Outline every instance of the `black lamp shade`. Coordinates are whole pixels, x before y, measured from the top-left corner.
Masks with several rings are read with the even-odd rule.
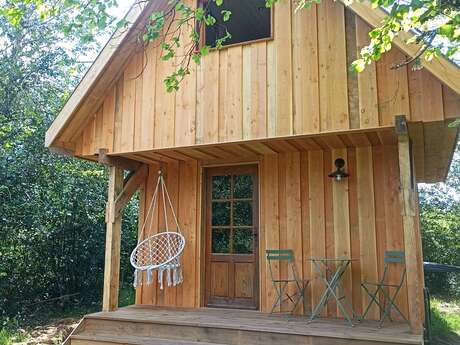
[[[333,178],[337,181],[341,181],[343,179],[348,177],[350,175],[344,171],[345,161],[341,158],[337,158],[334,163],[337,169],[333,172],[328,175],[329,177]]]

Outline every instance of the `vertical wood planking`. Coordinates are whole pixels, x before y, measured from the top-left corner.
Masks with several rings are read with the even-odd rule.
[[[252,97],[252,45],[244,45],[242,52],[243,67],[242,96],[242,109],[243,107],[242,116],[242,124],[243,140],[251,139],[251,129],[252,105],[253,101]]]
[[[87,156],[93,155],[95,153],[94,150],[95,129],[96,123],[95,118],[95,114],[93,114],[90,121],[89,120],[88,124],[83,132],[82,139],[82,155]]]
[[[170,147],[174,145],[175,135],[175,92],[167,92],[164,81],[170,74],[174,72],[174,67],[170,61],[161,61],[159,60],[156,67],[156,76],[155,99],[157,100],[155,103],[155,122],[154,143],[155,147]],[[161,56],[164,52],[157,53]]]
[[[265,225],[265,249],[280,249],[280,243],[279,221],[278,200],[278,159],[277,155],[268,155],[263,157],[263,179],[264,183],[263,190],[263,206],[266,217],[262,220]],[[265,284],[267,288],[266,293],[266,303],[262,311],[269,312],[275,297],[275,291],[269,274],[265,275]],[[273,262],[272,269],[275,277],[279,277],[279,266]],[[269,269],[267,260],[261,261],[267,265],[265,271],[269,272]]]
[[[404,114],[409,117],[410,115],[409,93],[408,88],[407,67],[404,66],[396,70],[390,68],[396,63],[404,61],[405,57],[401,52],[396,49],[391,49],[390,51],[385,53],[377,63],[378,98],[380,122],[380,126],[390,126],[394,125],[394,117],[399,114]]]
[[[143,90],[143,82],[144,76],[145,53],[142,51],[136,54],[136,73],[134,77],[135,79],[135,105],[134,128],[133,150],[143,147],[142,142],[144,140],[141,135],[143,127],[145,126],[143,122],[143,107],[144,109],[143,98],[144,95]]]
[[[314,3],[310,9],[296,12],[292,11],[292,36],[293,48],[292,46],[293,63],[293,134],[312,133],[318,132],[320,127],[319,108],[318,60],[318,44],[317,21],[317,5]]]
[[[227,112],[226,106],[227,102],[227,66],[228,50],[226,49],[219,52],[219,75],[218,90],[219,94],[218,113],[218,142],[225,142],[227,139],[227,128],[229,125],[226,112]]]
[[[381,277],[383,273],[383,262],[384,252],[386,249],[386,222],[387,216],[385,212],[385,185],[384,178],[385,180],[384,161],[383,146],[372,147],[372,154],[374,190],[375,206],[376,235],[378,275]]]
[[[371,64],[366,66],[365,70],[358,74],[359,111],[360,115],[360,127],[362,128],[379,127],[379,122],[377,84],[376,65],[374,61]],[[357,16],[355,16],[356,20],[356,31],[357,55],[359,56],[361,49],[369,44],[370,39],[368,35],[370,28],[364,21]]]
[[[174,212],[176,212],[176,217],[179,210],[179,186],[180,166],[178,161],[176,162],[172,162],[167,164],[166,186],[172,205]],[[165,305],[170,306],[176,306],[176,297],[177,287],[172,286],[168,288],[165,278],[164,291],[164,301]],[[167,200],[166,199],[167,217],[167,222],[164,223],[168,225],[165,230],[161,229],[163,231],[167,230],[172,231],[178,231],[177,227],[175,223],[171,208],[170,208]],[[165,276],[166,279],[166,273]]]
[[[292,46],[291,23],[291,1],[282,1],[276,3],[274,11],[274,34],[276,38],[274,43],[275,45],[275,55],[276,85],[276,136],[289,135],[293,134],[292,113]]]
[[[455,93],[449,88],[445,86],[442,86],[443,98],[443,103],[444,115],[446,119],[448,119],[460,117],[460,96]]]
[[[442,92],[442,86],[434,76],[425,69],[413,71],[410,67],[408,71],[409,75],[410,109],[411,109],[411,121],[431,121],[435,120],[442,121],[444,118],[444,114]]]
[[[348,129],[349,125],[347,83],[346,49],[345,38],[344,8],[342,4],[331,1],[325,1],[318,4],[318,43],[319,73],[320,101],[321,131],[336,130]]]
[[[94,139],[94,143],[93,152],[95,153],[102,147],[103,139],[103,107],[101,106],[96,113],[95,118]]]
[[[267,42],[261,42],[252,45],[252,52],[251,56],[253,69],[252,70],[251,79],[252,91],[251,96],[252,100],[251,109],[250,134],[250,138],[262,138],[267,136],[267,56]]]
[[[123,74],[118,81],[115,87],[115,103],[114,126],[114,141],[113,145],[115,153],[121,151],[122,132],[123,110],[123,98],[124,78]]]
[[[219,51],[214,51],[204,58],[204,77],[202,77],[204,80],[203,90],[201,96],[203,119],[201,125],[203,134],[203,142],[206,143],[219,142],[219,93]]]
[[[103,134],[103,138],[101,144],[101,148],[104,148],[111,152],[113,151],[114,139],[115,111],[116,89],[116,85],[110,89],[104,101],[103,106],[103,129],[102,127]]]
[[[279,249],[288,249],[288,238],[290,234],[288,234],[287,219],[288,213],[286,200],[287,196],[286,184],[287,182],[287,153],[278,154],[278,179],[276,187],[278,188],[278,201],[279,223]],[[288,279],[289,275],[287,262],[283,261],[279,261],[279,265],[280,279]],[[288,311],[290,306],[287,301],[283,301],[281,307],[281,311]]]
[[[360,281],[365,282],[374,282],[378,281],[378,266],[376,240],[376,224],[375,201],[374,194],[375,196],[373,173],[373,167],[372,162],[373,160],[371,147],[361,147],[356,149],[356,166],[357,200],[359,239],[360,251],[361,277]],[[367,318],[376,320],[379,316],[379,310],[375,304],[370,310]],[[367,307],[368,300],[367,296],[363,293],[361,303],[363,309]]]
[[[349,127],[355,129],[360,127],[359,95],[358,78],[358,73],[347,67],[347,83],[348,95],[349,117]],[[346,63],[349,67],[357,58],[357,31],[355,17],[354,13],[347,9],[346,8],[345,13],[346,48]]]
[[[182,81],[178,91],[175,94],[176,99],[175,106],[175,138],[174,145],[179,146],[187,146],[195,144],[196,138],[196,109],[197,93],[196,89],[197,83],[197,71],[196,64],[192,62],[190,65],[190,74],[185,77]],[[181,49],[179,47],[179,54],[176,58],[176,65],[179,66],[187,49],[188,37],[182,37]]]
[[[303,267],[302,234],[302,219],[301,192],[301,184],[300,177],[301,171],[300,152],[292,152],[287,154],[286,155],[286,185],[285,189],[286,195],[286,229],[287,237],[286,241],[288,249],[293,249],[295,260],[295,265],[300,277],[302,277]],[[287,277],[290,279],[295,279],[292,272],[290,270]],[[297,290],[293,285],[290,290],[294,295]],[[296,312],[299,313],[303,312],[300,305]]]
[[[324,188],[324,182],[323,165],[324,155],[322,151],[310,151],[308,154],[309,162],[308,167],[309,189],[310,233],[310,239],[311,247],[310,256],[317,258],[324,258],[326,254],[325,213]],[[319,278],[320,277],[312,265],[311,270],[312,274],[311,278],[312,304],[314,307],[319,301],[323,285]]]
[[[311,222],[310,217],[310,204],[309,197],[310,199],[309,170],[309,154],[306,150],[300,153],[300,180],[301,210],[302,250],[302,276],[304,280],[312,280],[312,275],[311,264],[307,261],[310,256],[311,258],[311,246],[313,245],[310,240],[311,238],[311,230],[310,226]],[[305,295],[304,307],[312,307],[311,294],[312,292],[310,284],[308,284]],[[310,310],[304,310],[304,313],[308,313]]]
[[[341,181],[333,181],[332,185],[333,199],[333,213],[334,235],[334,241],[335,257],[346,257],[351,258],[350,229],[349,206],[349,179],[344,179]],[[352,272],[350,268],[345,271],[342,280],[342,284],[344,288],[344,292],[346,296],[352,297]],[[347,149],[337,149],[332,151],[332,162],[339,158],[343,158],[348,166],[350,163],[347,156]],[[341,312],[337,309],[338,316]]]
[[[154,147],[155,110],[156,78],[157,53],[159,49],[155,48],[154,44],[149,44],[146,48],[144,55],[143,64],[142,87],[142,99],[138,101],[142,103],[140,119],[136,126],[138,130],[137,134],[138,138],[136,148],[142,150],[150,149]]]
[[[197,178],[198,170],[196,161],[180,162],[179,191],[179,199],[178,218],[186,240],[187,246],[185,247],[182,259],[183,266],[184,282],[178,287],[177,294],[177,305],[184,307],[195,307],[196,296],[198,292],[196,289],[196,272],[198,268],[196,259],[197,239],[197,232],[198,232],[196,215],[198,211],[196,202],[197,198]]]
[[[324,151],[323,176],[326,178],[324,186],[324,203],[325,225],[326,253],[325,258],[335,258],[336,256],[335,246],[334,215],[333,182],[327,175],[332,171],[334,164],[333,166],[332,154],[330,150]],[[335,317],[338,315],[335,300],[330,299],[325,312],[329,316]]]
[[[276,92],[277,88],[276,71],[274,67],[276,59],[275,54],[275,46],[273,41],[269,41],[267,44],[267,136],[272,137],[276,136],[277,126],[277,105]]]
[[[348,181],[349,216],[350,232],[350,258],[355,259],[351,264],[351,286],[352,290],[351,299],[354,311],[359,315],[362,315],[362,295],[361,280],[362,260],[360,259],[361,255],[361,248],[359,228],[358,192],[357,189],[357,178],[358,176],[356,152],[357,148],[348,148],[347,153],[347,163],[349,176]]]
[[[123,152],[129,152],[133,151],[134,145],[135,123],[136,93],[137,78],[139,74],[138,69],[140,54],[134,54],[128,64],[124,72],[124,77],[122,109],[121,141],[119,150]]]
[[[237,46],[228,48],[226,79],[226,92],[223,100],[225,103],[224,108],[226,123],[225,133],[223,141],[228,141],[241,140],[243,133],[243,97],[242,93],[243,77],[243,51],[242,46]]]

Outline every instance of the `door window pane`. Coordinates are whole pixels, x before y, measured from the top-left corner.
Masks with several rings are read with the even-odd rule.
[[[216,228],[212,229],[212,253],[229,253],[230,251],[230,230],[226,228],[222,229],[223,228],[214,229]]]
[[[251,175],[237,175],[235,176],[234,177],[234,198],[238,199],[245,198],[252,198],[253,196],[253,176]]]
[[[233,236],[233,252],[236,254],[249,254],[253,253],[253,228],[247,229],[249,228],[237,229],[234,229]]]
[[[229,202],[213,202],[212,205],[212,226],[229,226],[230,224],[230,207],[231,203]]]
[[[233,212],[234,220],[234,225],[237,226],[252,226],[252,220],[253,216],[252,203],[251,201],[243,201],[239,202],[234,202],[234,208]]]
[[[212,179],[212,198],[215,199],[229,199],[231,194],[231,176],[213,176]]]

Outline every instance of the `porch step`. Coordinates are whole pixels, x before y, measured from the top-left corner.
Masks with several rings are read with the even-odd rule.
[[[70,345],[89,345],[87,344],[95,345],[119,344],[128,345],[225,345],[223,344],[210,343],[204,342],[200,342],[177,340],[166,339],[147,337],[129,335],[123,336],[117,336],[100,334],[94,335],[84,334],[76,335],[72,335],[70,339]]]
[[[72,335],[66,345],[118,345],[122,344],[133,345],[240,345],[309,344],[346,345],[395,345],[406,344],[419,345],[424,344],[421,335],[411,334],[407,325],[400,323],[390,323],[380,330],[376,322],[366,321],[351,328],[344,320],[321,319],[307,324],[307,318],[300,316],[269,315],[253,311],[208,309],[175,309],[148,307],[127,307],[111,313],[102,312],[85,316],[81,326]]]

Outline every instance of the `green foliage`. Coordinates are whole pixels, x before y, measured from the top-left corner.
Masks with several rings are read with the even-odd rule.
[[[460,147],[458,147],[454,157],[449,175],[446,183],[441,183],[433,185],[423,185],[420,189],[420,206],[423,243],[423,250],[425,262],[426,261],[460,266],[460,152]],[[455,298],[460,298],[460,274],[446,273],[426,273],[426,279],[427,285],[433,294],[440,296]]]
[[[70,93],[84,69],[75,59],[86,55],[95,44],[83,44],[89,36],[102,32],[97,28],[82,28],[66,31],[68,15],[60,15],[49,19],[45,26],[41,15],[32,5],[49,3],[44,1],[18,5],[23,14],[18,20],[0,16],[0,220],[0,319],[20,315],[23,311],[26,316],[36,310],[46,310],[52,304],[38,303],[56,297],[79,292],[78,303],[89,304],[99,302],[102,288],[105,238],[104,217],[106,197],[106,173],[103,168],[95,164],[51,154],[44,147],[44,137],[46,130]],[[136,203],[132,202],[126,211],[122,245],[122,265],[121,280],[125,283],[131,282],[132,273],[128,264],[129,252],[136,244]],[[104,2],[79,1],[84,7],[71,15],[77,19],[80,15],[78,11],[98,12]],[[61,5],[78,3],[75,1],[56,2]],[[6,4],[13,7],[20,2],[13,1]]]
[[[422,58],[428,61],[443,54],[449,58],[454,59],[460,48],[460,5],[455,1],[413,0],[405,2],[390,0],[370,0],[374,8],[381,7],[389,9],[389,15],[383,22],[381,26],[371,31],[369,35],[371,39],[370,44],[362,49],[360,59],[352,65],[357,71],[361,71],[365,65],[380,59],[381,55],[391,49],[394,40],[400,32],[410,32],[417,33],[415,37],[407,41],[408,44],[418,44],[420,48],[417,56],[403,63],[415,61],[415,68],[419,67]]]
[[[458,344],[460,341],[460,303],[448,302],[435,298],[431,300],[432,334],[435,344]]]

